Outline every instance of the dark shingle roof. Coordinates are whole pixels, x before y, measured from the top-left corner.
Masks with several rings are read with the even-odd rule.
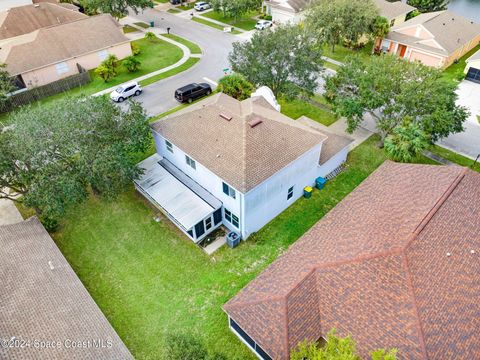
[[[19,340],[30,341],[32,346],[8,348],[0,347],[0,359],[35,359],[40,360],[65,359],[112,360],[126,360],[134,359],[87,291],[40,222],[35,217],[20,223],[0,227],[0,275],[2,282],[0,289],[0,339],[10,340],[14,337]],[[34,348],[34,340],[61,342],[58,348]],[[85,341],[86,347],[70,347],[68,341]],[[94,345],[103,340],[103,348]]]
[[[288,359],[288,353],[301,339],[317,340],[335,326],[342,336],[350,333],[357,342],[361,356],[367,358],[370,351],[376,348],[399,348],[399,359],[474,359],[480,352],[480,339],[477,334],[480,323],[480,232],[480,174],[455,166],[442,166],[399,164],[387,161],[299,240],[283,255],[225,305],[224,309],[255,341],[275,359]]]

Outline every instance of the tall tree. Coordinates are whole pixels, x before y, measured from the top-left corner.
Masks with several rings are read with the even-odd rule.
[[[330,45],[334,52],[335,46],[342,42],[346,42],[348,46],[356,46],[362,37],[371,33],[373,25],[379,16],[379,11],[375,4],[372,0],[317,0],[311,7],[307,14],[306,20],[307,26],[326,42]]]
[[[84,200],[90,188],[96,193],[109,197],[113,197],[142,173],[136,165],[136,160],[133,154],[144,152],[150,145],[150,135],[147,118],[143,109],[138,103],[132,102],[127,110],[121,110],[105,97],[90,97],[86,98],[69,98],[44,106],[26,106],[11,115],[12,126],[0,129],[0,197],[23,203],[27,206],[34,208],[40,217],[57,218],[64,214],[67,208]]]
[[[92,12],[96,9],[98,11],[111,14],[114,17],[118,19],[128,14],[128,9],[131,8],[134,12],[138,14],[139,10],[142,10],[146,8],[153,8],[154,4],[152,0],[82,0],[81,2],[82,6]]]
[[[8,94],[14,90],[15,89],[14,84],[10,75],[6,69],[6,64],[2,63],[0,63],[0,110],[6,109],[7,103],[8,105],[9,99]]]
[[[327,334],[327,338],[324,346],[320,347],[315,343],[304,342],[291,352],[290,357],[291,360],[359,360],[361,359],[357,352],[355,341],[349,336],[344,338],[337,336],[335,328],[333,329]],[[395,360],[397,351],[395,348],[387,351],[383,349],[380,349],[372,352],[372,360]]]
[[[250,41],[233,43],[233,51],[228,55],[233,70],[245,76],[247,80],[256,86],[268,86],[276,96],[281,95],[292,97],[302,91],[311,94],[317,86],[316,82],[323,69],[322,53],[320,44],[316,37],[312,36],[299,26],[293,25],[281,25],[275,31],[265,30],[254,34]]]
[[[352,56],[346,59],[345,64],[338,70],[336,75],[327,79],[326,86],[327,96],[333,103],[337,113],[347,118],[349,131],[354,131],[362,122],[366,113],[374,119],[383,143],[387,136],[408,117],[428,136],[434,141],[453,133],[462,131],[464,122],[469,115],[467,109],[456,104],[457,96],[455,92],[456,86],[443,80],[440,71],[426,66],[418,62],[409,62],[394,56],[382,55],[365,61],[358,56]]]
[[[446,10],[450,1],[451,0],[408,0],[408,4],[418,9],[418,11],[422,12],[423,13],[428,12],[432,12],[437,11]]]
[[[259,9],[261,7],[262,1],[260,0],[211,0],[210,2],[214,10],[222,13],[224,17],[228,17],[233,18],[235,22],[243,15],[251,11]]]

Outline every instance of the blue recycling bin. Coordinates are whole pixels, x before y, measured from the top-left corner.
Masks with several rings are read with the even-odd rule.
[[[317,189],[319,189],[319,190],[323,189],[327,181],[328,180],[322,177],[318,177],[315,182],[316,184]]]

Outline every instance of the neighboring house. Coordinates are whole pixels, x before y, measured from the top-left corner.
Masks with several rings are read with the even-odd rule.
[[[465,69],[466,79],[471,81],[480,83],[480,50],[479,50],[466,60],[466,65]]]
[[[455,166],[401,164],[388,161],[381,166],[315,225],[284,254],[252,281],[223,307],[228,315],[230,328],[260,359],[287,360],[292,349],[304,340],[315,341],[325,338],[330,329],[336,328],[340,336],[352,335],[362,359],[370,359],[369,352],[381,348],[398,348],[398,359],[463,360],[477,359],[480,352],[480,301],[480,174],[468,169]]]
[[[255,97],[240,102],[224,94],[220,93],[156,122],[151,125],[158,153],[138,165],[146,172],[135,184],[136,188],[161,210],[186,234],[196,243],[222,224],[229,229],[240,233],[243,239],[257,231],[303,195],[304,187],[313,185],[317,177],[326,177],[346,160],[350,139],[335,136],[329,137],[321,131],[304,125],[281,114],[264,97]]]
[[[419,61],[429,66],[440,68],[446,68],[480,43],[480,25],[447,10],[421,14],[399,25],[393,27],[390,32],[383,40],[379,39],[376,43],[376,51],[392,54],[411,61]]]
[[[390,23],[391,27],[398,25],[406,21],[406,18],[408,14],[415,10],[415,8],[401,1],[392,2],[385,0],[374,0],[374,1],[378,8],[381,16],[386,18]]]
[[[123,33],[119,24],[111,16],[106,14],[89,17],[76,11],[49,3],[38,4],[13,8],[0,14],[0,62],[7,63],[7,70],[17,81],[19,87],[31,88],[47,84],[78,73],[83,69],[88,70],[96,68],[109,54],[114,54],[120,59],[131,55],[131,47],[128,39]]]
[[[0,359],[26,359],[67,359],[134,360],[131,354],[94,301],[38,219],[31,218],[20,223],[0,227],[0,274],[2,274],[2,285],[0,289],[0,336],[2,343],[0,347]]]
[[[303,18],[305,9],[307,8],[311,1],[312,0],[267,0],[263,2],[263,6],[264,12],[272,17],[272,21],[277,24],[295,23],[299,23]]]

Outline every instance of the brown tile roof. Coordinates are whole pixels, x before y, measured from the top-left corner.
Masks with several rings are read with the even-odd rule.
[[[7,69],[11,75],[20,74],[24,72],[60,62],[71,58],[80,56],[129,41],[127,37],[122,32],[117,22],[109,15],[103,14],[60,25],[38,30],[33,41],[13,46],[6,57],[5,62],[7,65]]]
[[[396,1],[392,2],[385,0],[375,0],[375,3],[380,12],[380,15],[388,19],[388,20],[392,20],[400,16],[405,15],[414,10],[416,8],[402,1]]]
[[[283,115],[275,110],[262,98],[247,99],[241,102],[221,93],[211,97],[169,117],[160,120],[152,124],[152,128],[194,159],[238,190],[244,193],[250,190],[326,139],[326,136]],[[220,117],[222,113],[233,117],[230,122]],[[262,120],[260,124],[252,128],[249,123],[258,120]]]
[[[473,40],[480,35],[480,25],[452,12],[446,10],[435,12],[422,14],[411,19],[406,22],[394,27],[390,33],[386,38],[390,39],[442,55],[447,55],[451,54]],[[414,36],[406,35],[401,33],[402,29],[417,25],[421,25],[433,35],[433,39],[443,48],[441,49],[421,43],[429,39],[421,39]]]
[[[316,340],[335,326],[342,336],[350,333],[357,342],[362,357],[367,358],[370,351],[377,348],[399,348],[399,359],[474,359],[480,352],[480,339],[477,335],[480,327],[480,232],[480,174],[455,166],[442,166],[399,164],[387,161],[301,238],[284,254],[224,306],[225,311],[268,353],[275,359],[288,359],[289,350],[303,339]]]
[[[134,359],[100,310],[40,222],[35,217],[21,223],[0,227],[0,273],[2,280],[0,291],[0,339],[9,340],[14,337],[19,340],[32,341],[31,346],[23,348],[8,348],[0,347],[0,359],[62,359],[121,360]],[[34,347],[33,340],[60,341],[59,348],[39,349]],[[85,348],[69,347],[68,341],[91,341]],[[93,341],[97,342],[102,340],[106,347],[93,346]]]
[[[18,36],[32,32],[42,28],[68,23],[77,20],[87,18],[87,16],[79,12],[51,3],[41,3],[36,5],[29,5],[14,7],[6,11],[0,12],[0,40]]]

